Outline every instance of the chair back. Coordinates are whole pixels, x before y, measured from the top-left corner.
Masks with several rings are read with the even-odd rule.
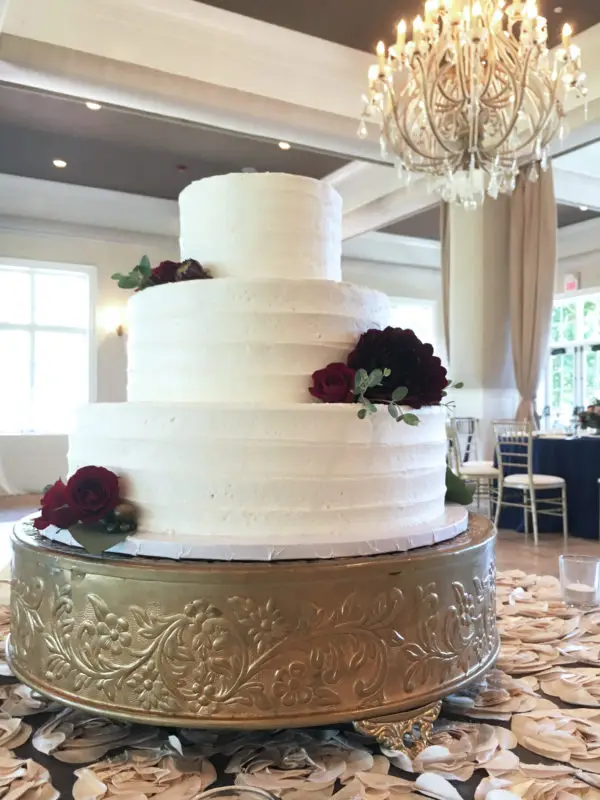
[[[478,440],[479,436],[478,421],[475,417],[454,417],[453,421],[457,436],[461,463],[478,460]]]
[[[532,438],[533,426],[531,422],[526,422],[510,420],[499,420],[492,423],[494,432],[497,463],[502,477],[515,473],[532,475]]]
[[[459,442],[457,432],[452,419],[446,423],[446,431],[448,443],[447,458],[447,465],[454,473],[460,477],[461,473],[461,456]]]

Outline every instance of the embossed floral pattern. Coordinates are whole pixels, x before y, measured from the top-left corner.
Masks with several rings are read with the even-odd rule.
[[[108,649],[115,655],[120,655],[124,648],[128,648],[131,645],[132,641],[128,622],[112,613],[108,613],[103,620],[98,623],[97,630],[99,644],[101,649]]]
[[[273,692],[275,698],[281,701],[282,705],[289,707],[308,704],[312,698],[312,692],[310,688],[310,683],[307,679],[307,668],[305,664],[296,661],[291,663],[288,667],[276,671]]]

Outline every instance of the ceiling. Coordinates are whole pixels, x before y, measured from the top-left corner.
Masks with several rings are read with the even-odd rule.
[[[437,206],[382,229],[382,232],[409,237],[416,237],[439,241],[440,237],[439,226],[440,226],[439,209]],[[582,211],[579,206],[557,205],[558,227],[562,228],[591,219],[600,217],[600,212],[589,210]]]
[[[424,0],[311,0],[200,0],[206,4],[365,51],[373,52],[379,39],[391,41],[395,36],[395,27],[400,19],[412,20],[417,14],[423,14]],[[577,33],[600,22],[600,0],[538,0],[539,13],[548,18],[550,41],[555,44],[559,39],[559,33],[565,21],[570,22]],[[555,13],[554,8],[563,8],[561,12]]]
[[[321,178],[345,164],[347,159],[294,147],[287,151],[280,150],[277,142],[203,128],[197,125],[159,117],[153,117],[107,107],[94,111],[88,109],[84,102],[20,89],[0,84],[0,172],[28,177],[52,180],[163,198],[175,198],[190,181],[207,176],[250,168],[259,171],[279,171]],[[64,159],[68,164],[66,168],[58,169],[52,165],[53,159]]]

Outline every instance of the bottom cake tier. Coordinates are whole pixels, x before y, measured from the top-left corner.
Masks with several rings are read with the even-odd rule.
[[[134,554],[176,558],[253,558],[243,546],[264,545],[271,550],[255,558],[325,557],[401,551],[446,539],[464,530],[466,514],[445,511],[446,433],[446,410],[440,406],[417,410],[420,423],[413,427],[393,420],[384,407],[364,420],[358,419],[356,404],[283,404],[276,407],[199,403],[183,404],[127,403],[92,405],[81,410],[69,447],[69,471],[88,465],[105,466],[120,476],[123,495],[139,507],[138,535],[131,540],[145,546],[124,551]],[[292,549],[308,542],[325,546],[326,556]],[[360,551],[344,549],[345,542],[374,542]],[[276,554],[292,547],[287,557]]]
[[[486,671],[496,657],[494,529],[486,519],[472,516],[468,531],[450,543],[409,553],[353,559],[262,564],[148,560],[114,556],[94,557],[44,540],[23,523],[15,529],[10,657],[16,677],[44,694],[76,707],[130,720],[185,727],[280,728],[368,720],[428,706]]]

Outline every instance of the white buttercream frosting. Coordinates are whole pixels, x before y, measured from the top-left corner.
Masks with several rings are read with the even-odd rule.
[[[213,279],[184,282],[148,289],[134,296],[129,303],[130,334],[128,348],[128,400],[133,401],[213,401],[218,398],[242,402],[312,401],[308,390],[312,373],[332,362],[344,361],[366,329],[384,327],[388,320],[389,304],[387,297],[379,292],[334,281]]]
[[[427,408],[417,412],[421,421],[415,428],[392,420],[384,408],[365,420],[357,419],[357,405],[319,404],[241,405],[217,403],[140,403],[91,405],[82,410],[70,440],[69,467],[71,472],[84,465],[101,464],[123,476],[126,496],[140,506],[140,529],[167,536],[170,542],[182,537],[261,537],[276,544],[309,534],[327,541],[346,536],[364,536],[395,539],[443,516],[445,487],[446,417],[444,408]]]
[[[180,216],[180,247],[182,259],[195,258],[216,277],[300,279],[304,278],[341,280],[341,234],[342,200],[336,190],[327,184],[310,178],[274,173],[239,173],[217,176],[194,182],[182,191],[179,198]]]
[[[92,405],[81,410],[70,442],[69,470],[96,463],[121,475],[123,495],[139,506],[139,531],[124,543],[120,552],[174,558],[256,558],[331,557],[395,551],[433,544],[463,531],[467,520],[462,509],[444,509],[446,457],[446,411],[440,407],[418,410],[419,426],[396,423],[382,406],[375,415],[359,421],[357,404],[328,405],[314,401],[309,394],[312,373],[336,361],[345,361],[363,331],[388,324],[389,305],[385,295],[340,282],[341,201],[334,189],[317,181],[286,175],[226,175],[192,184],[180,196],[182,257],[194,257],[216,277],[149,288],[130,299],[128,403]],[[48,529],[46,535],[71,544],[68,533]]]

